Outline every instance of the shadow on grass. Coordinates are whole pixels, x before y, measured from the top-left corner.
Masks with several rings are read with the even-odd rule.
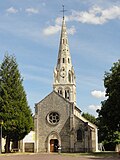
[[[104,151],[102,152],[94,152],[93,154],[94,156],[105,157],[119,157],[119,156],[118,152],[112,151],[114,152],[108,151]]]
[[[78,157],[89,157],[89,159],[93,160],[91,159],[95,160],[93,159],[99,159],[97,160],[106,158],[109,159],[113,159],[114,158],[115,159],[120,158],[120,156],[117,152],[113,152],[103,151],[104,152],[100,152],[88,153],[62,153],[62,155],[64,155],[68,156],[69,154],[69,156]]]

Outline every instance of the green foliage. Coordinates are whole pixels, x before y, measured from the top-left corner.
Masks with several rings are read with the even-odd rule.
[[[97,125],[97,122],[95,116],[92,115],[88,113],[84,113],[83,111],[82,116],[92,123],[96,125]]]
[[[102,103],[102,105],[101,110],[98,110],[98,114],[99,130],[100,130],[99,132],[100,140],[106,140],[106,142],[112,142],[118,144],[116,143],[120,142],[120,60],[112,65],[114,66],[112,68],[111,66],[110,72],[105,72],[104,79],[104,85],[106,89],[106,97],[107,99],[100,103]]]
[[[20,74],[16,60],[14,56],[5,55],[4,59],[0,67],[0,120],[1,118],[4,122],[3,127],[3,135],[4,137],[8,136],[10,140],[14,141],[21,140],[27,134],[28,134],[33,126],[33,123],[32,114],[27,102],[26,96],[22,83],[23,81]]]

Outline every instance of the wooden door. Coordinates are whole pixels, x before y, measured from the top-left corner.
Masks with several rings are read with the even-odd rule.
[[[58,140],[56,139],[51,139],[50,142],[50,152],[57,152],[58,150]]]
[[[50,142],[50,152],[54,152],[54,139],[51,139]]]
[[[25,143],[25,152],[34,152],[34,143]]]

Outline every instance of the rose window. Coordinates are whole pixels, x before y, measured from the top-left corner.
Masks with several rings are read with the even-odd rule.
[[[57,124],[58,123],[60,118],[58,113],[56,112],[51,112],[48,116],[48,121],[52,124]]]

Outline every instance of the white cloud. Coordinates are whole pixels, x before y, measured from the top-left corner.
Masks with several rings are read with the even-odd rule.
[[[100,7],[96,6],[94,6],[87,11],[77,12],[79,11],[72,11],[72,14],[69,16],[65,16],[65,20],[68,21],[75,21],[83,23],[94,24],[98,25],[102,24],[101,25],[109,21],[110,20],[115,19],[119,19],[120,17],[120,6],[113,6],[110,8],[104,9]],[[48,26],[48,27],[43,30],[43,33],[46,35],[51,35],[56,33],[60,30],[61,22],[62,24],[62,19],[61,17],[57,17],[55,21],[55,25]],[[75,27],[73,25],[71,28],[67,29],[69,35],[70,34],[74,34],[76,31]]]
[[[43,32],[44,35],[50,35],[55,34],[62,28],[58,25],[54,25],[56,26],[50,26],[44,29]]]
[[[11,7],[7,9],[6,10],[7,13],[11,13],[14,14],[18,12],[18,10],[13,7]]]
[[[95,91],[91,91],[91,95],[97,98],[105,98],[105,91],[102,92],[102,91],[93,90]]]
[[[43,30],[43,34],[46,35],[51,35],[55,34],[59,31],[61,30],[61,26],[62,22],[63,19],[61,17],[57,17],[55,20],[55,25],[48,26],[48,27]],[[71,26],[73,27],[67,28],[67,33],[71,35],[75,34],[76,32],[75,26]],[[68,17],[65,17],[65,20],[68,21]]]
[[[47,35],[52,35],[57,33],[57,32],[61,30],[61,25],[56,24],[55,26],[50,26],[46,28],[43,30],[43,34],[49,36]],[[67,29],[67,33],[73,35],[76,31],[75,27],[73,25],[72,27]]]
[[[92,110],[96,110],[95,111],[98,109],[101,109],[101,106],[99,105],[89,105],[88,108]]]
[[[56,24],[61,25],[62,23],[62,18],[61,17],[57,17],[55,21]]]
[[[25,13],[26,12],[29,14],[38,14],[39,12],[39,10],[31,7],[32,8],[29,8],[25,9]]]
[[[72,11],[72,15],[68,16],[67,15],[67,20],[70,21],[77,21],[82,23],[97,24],[103,24],[108,21],[114,19],[119,19],[120,17],[120,6],[112,6],[111,8],[103,9],[97,6],[93,6],[90,10],[89,8],[89,11],[81,11],[83,12]]]
[[[76,34],[76,30],[74,26],[72,26],[72,27],[67,29],[67,33],[73,35],[74,35],[75,32]]]

